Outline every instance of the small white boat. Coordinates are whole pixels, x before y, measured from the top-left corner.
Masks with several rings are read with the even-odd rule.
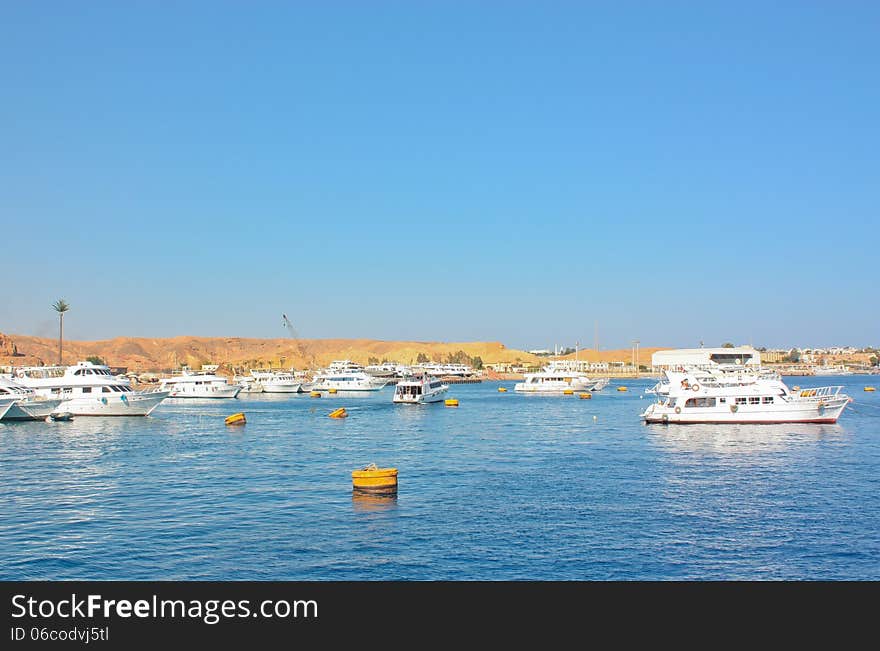
[[[393,403],[404,404],[421,404],[437,402],[441,401],[448,390],[448,385],[433,377],[426,375],[419,378],[401,380],[397,383],[392,400]]]
[[[235,398],[242,389],[238,384],[230,384],[225,377],[218,376],[214,374],[205,372],[191,373],[185,371],[180,375],[160,379],[160,390],[169,392],[169,398],[176,398],[223,399]]]

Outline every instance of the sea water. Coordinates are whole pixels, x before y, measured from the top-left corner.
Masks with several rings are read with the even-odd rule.
[[[448,396],[460,399],[460,407],[392,405],[391,389],[365,394],[249,396],[234,400],[165,402],[147,418],[75,418],[72,422],[0,424],[0,579],[217,580],[363,580],[842,579],[880,579],[880,394],[862,392],[872,377],[786,378],[789,385],[843,384],[855,400],[836,425],[645,426],[638,416],[653,397],[642,395],[653,380],[617,381],[587,401],[574,396],[530,396],[498,391],[499,382],[451,386]],[[363,496],[352,492],[351,471],[371,462],[400,469],[397,497]],[[227,428],[223,417],[242,410],[247,425]],[[348,419],[329,419],[328,412],[344,405]]]

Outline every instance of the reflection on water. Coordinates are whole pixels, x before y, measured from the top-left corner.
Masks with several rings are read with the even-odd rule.
[[[650,424],[645,426],[652,439],[660,444],[662,448],[678,452],[707,452],[730,455],[749,455],[783,451],[790,447],[827,440],[844,440],[846,436],[845,429],[840,425],[801,424],[729,425],[696,424],[676,425]]]
[[[397,508],[397,492],[386,494],[372,494],[360,491],[352,490],[352,506],[356,512],[366,512],[387,511],[392,510]]]

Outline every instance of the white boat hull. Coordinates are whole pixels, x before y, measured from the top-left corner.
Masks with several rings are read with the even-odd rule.
[[[57,409],[63,402],[61,399],[34,399],[32,400],[21,400],[11,406],[9,410],[0,419],[4,421],[12,421],[43,420]]]
[[[815,402],[804,402],[780,403],[772,405],[719,405],[715,407],[674,408],[658,404],[651,405],[641,416],[646,423],[677,424],[762,424],[807,423],[831,424],[836,422],[849,401],[848,397],[825,401],[821,406]],[[736,407],[735,411],[730,408]]]
[[[262,383],[262,393],[296,393],[300,392],[301,383],[270,383]]]
[[[147,416],[169,395],[169,391],[152,391],[150,392],[133,392],[106,394],[100,397],[76,397],[65,401],[56,409],[54,413],[66,412],[76,416]]]
[[[169,398],[180,399],[192,398],[199,399],[227,399],[234,398],[241,392],[241,387],[237,385],[230,385],[226,387],[192,387],[188,386],[184,387],[170,389]]]
[[[8,398],[4,399],[0,399],[0,419],[1,421],[16,402],[18,400],[15,398]]]
[[[574,378],[571,383],[561,382],[544,382],[531,384],[527,383],[517,383],[514,387],[514,391],[525,393],[550,394],[562,394],[565,390],[582,391],[589,391],[595,382],[589,381],[582,381]]]

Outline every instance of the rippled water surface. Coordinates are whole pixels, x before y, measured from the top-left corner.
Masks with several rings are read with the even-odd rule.
[[[375,394],[331,397],[286,396],[162,404],[149,418],[77,418],[73,422],[0,424],[0,579],[218,579],[222,580],[405,579],[880,579],[880,395],[862,391],[878,378],[853,376],[840,378],[787,378],[789,385],[845,384],[855,401],[837,425],[733,426],[644,426],[637,417],[650,398],[640,396],[649,381],[627,382],[629,392],[617,392],[614,384],[590,400],[498,393],[496,383],[452,386],[449,395],[460,399],[460,407],[391,405],[391,388]],[[351,470],[371,462],[400,469],[398,498],[359,497],[351,492]],[[247,413],[247,426],[227,429],[222,418],[239,410]],[[351,417],[332,421],[328,412],[345,405]]]

